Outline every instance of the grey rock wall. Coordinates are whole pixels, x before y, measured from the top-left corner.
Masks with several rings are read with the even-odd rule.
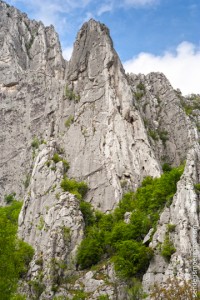
[[[176,166],[186,159],[186,166],[171,206],[163,211],[151,244],[155,251],[155,255],[143,280],[144,289],[148,291],[155,281],[161,283],[174,274],[182,278],[190,279],[192,272],[191,266],[192,244],[192,227],[199,226],[199,198],[193,186],[199,182],[199,164],[200,152],[198,140],[198,133],[194,120],[185,114],[179,93],[173,89],[164,75],[159,73],[152,73],[148,75],[126,75],[116,52],[106,26],[95,21],[91,20],[83,25],[77,36],[71,60],[67,62],[63,60],[58,37],[52,26],[47,28],[40,22],[32,21],[24,14],[0,0],[0,196],[1,204],[4,205],[3,196],[16,191],[17,198],[25,199],[19,219],[19,236],[34,247],[35,252],[26,281],[21,285],[29,300],[35,295],[34,284],[41,284],[41,293],[37,299],[53,299],[54,295],[72,297],[68,291],[82,288],[90,294],[90,299],[96,299],[99,295],[108,293],[110,299],[126,299],[125,285],[115,277],[112,264],[101,265],[97,270],[82,272],[76,270],[75,255],[84,233],[84,223],[77,199],[72,195],[61,190],[60,185],[64,172],[63,162],[55,164],[52,160],[54,153],[60,153],[71,164],[67,176],[88,182],[89,190],[85,200],[104,212],[110,211],[117,205],[123,193],[129,190],[136,190],[145,176],[159,177],[162,173],[161,165],[166,162]],[[169,234],[176,250],[168,263],[160,255],[159,244],[164,242],[168,223],[175,224],[175,231]],[[66,282],[60,282],[61,278],[65,278]]]

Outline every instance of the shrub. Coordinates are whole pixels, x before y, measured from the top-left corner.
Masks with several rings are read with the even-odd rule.
[[[65,122],[65,127],[70,127],[70,125],[74,122],[74,118],[71,114],[69,117]]]
[[[197,194],[199,194],[200,192],[200,183],[196,184],[194,184],[194,187]]]
[[[168,224],[167,227],[167,232],[174,232],[176,227],[176,225],[172,224]]]
[[[81,269],[85,269],[90,267],[93,265],[94,265],[99,262],[104,252],[102,247],[101,238],[100,239],[98,230],[96,230],[89,234],[81,243],[81,244],[78,249],[77,256],[77,263],[80,267]]]
[[[172,254],[176,252],[176,249],[171,241],[170,242],[169,234],[166,234],[165,239],[162,245],[161,250],[161,254],[168,262],[170,259]]]
[[[168,133],[167,131],[159,131],[158,133],[160,138],[162,141],[165,147],[166,144],[166,141],[169,140]]]
[[[95,217],[92,209],[92,205],[90,203],[82,201],[80,201],[80,209],[83,215],[84,220],[86,228],[88,226],[89,226],[93,225],[95,222]]]
[[[34,252],[31,246],[22,241],[17,238],[18,216],[22,206],[22,203],[17,201],[13,201],[10,206],[0,207],[0,259],[1,263],[0,270],[0,299],[8,300],[15,296],[17,285],[18,280],[25,275],[29,263],[32,258]]]
[[[145,92],[145,85],[141,82],[136,86],[137,88],[138,89]]]
[[[164,163],[162,166],[163,173],[164,172],[169,172],[173,169],[172,168],[168,163]]]
[[[62,159],[59,155],[58,153],[55,153],[52,158],[52,160],[53,160],[55,164],[61,161]]]
[[[38,149],[40,144],[39,139],[35,136],[31,144],[32,148]]]
[[[12,203],[15,199],[15,197],[16,193],[11,193],[13,194],[6,194],[4,197],[4,201],[8,204]]]
[[[66,193],[67,191],[70,192],[72,194],[74,194],[80,201],[85,196],[88,190],[88,187],[86,183],[84,182],[78,182],[74,179],[70,179],[65,176],[63,180],[61,182],[61,187]]]
[[[156,131],[150,129],[148,132],[148,134],[153,140],[158,141],[159,137],[158,139],[158,135]]]
[[[55,153],[52,158],[52,159],[54,162],[56,164],[61,161],[62,161],[64,169],[64,172],[67,172],[69,170],[70,166],[68,161],[64,159],[57,153]]]
[[[123,197],[119,203],[117,208],[115,209],[114,213],[114,217],[118,220],[123,220],[124,218],[124,214],[133,210],[134,208],[134,202],[135,196],[134,192],[129,192],[125,194],[124,193]]]
[[[67,172],[69,170],[70,166],[68,161],[64,159],[62,159],[63,166],[64,168],[64,172]]]
[[[146,270],[153,255],[153,250],[145,246],[141,243],[135,241],[129,240],[117,243],[117,252],[115,256],[114,255],[115,268],[116,272],[123,278],[128,278],[126,279],[136,276],[142,276],[143,274]]]
[[[138,92],[134,92],[134,96],[138,102],[144,95],[144,93],[140,91]]]
[[[80,96],[75,94],[72,89],[70,89],[66,84],[65,90],[65,94],[66,98],[68,98],[70,100],[74,100],[78,102],[80,100]]]
[[[83,204],[83,209],[84,218],[88,221],[85,234],[85,238],[80,245],[77,254],[77,263],[80,265],[81,269],[88,268],[97,263],[104,258],[114,257],[113,259],[116,270],[121,277],[128,279],[135,277],[141,277],[146,270],[152,255],[152,249],[142,244],[144,238],[151,228],[155,229],[159,218],[159,214],[163,209],[168,201],[169,197],[172,197],[176,191],[176,185],[179,180],[184,168],[182,166],[165,173],[159,178],[146,177],[143,181],[140,188],[135,192],[130,192],[125,194],[113,213],[104,215],[103,213],[96,211],[94,214],[90,206]],[[124,222],[124,214],[127,212],[132,212],[129,225]],[[166,251],[164,246],[164,253]]]

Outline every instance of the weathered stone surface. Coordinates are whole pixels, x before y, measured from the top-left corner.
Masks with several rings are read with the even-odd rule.
[[[22,210],[19,217],[19,233],[20,237],[33,246],[35,250],[35,254],[30,266],[28,277],[31,282],[37,281],[40,284],[44,284],[44,293],[41,295],[42,299],[50,299],[53,295],[53,288],[58,285],[58,277],[63,278],[67,277],[75,268],[74,258],[77,248],[83,237],[84,224],[82,215],[79,208],[79,201],[73,195],[63,192],[60,187],[60,182],[63,176],[63,162],[55,164],[51,159],[57,149],[55,141],[51,141],[50,143],[43,147],[37,156],[31,176],[31,180],[27,196],[26,196]],[[27,293],[31,298],[31,284],[27,289]]]
[[[18,197],[23,197],[24,191],[24,187],[23,183],[29,175],[32,163],[31,158],[31,143],[36,135],[39,139],[47,140],[53,132],[53,125],[55,122],[55,112],[58,108],[64,92],[64,83],[61,78],[64,78],[66,63],[62,57],[60,45],[57,35],[52,27],[46,27],[40,22],[30,21],[26,15],[11,7],[4,2],[0,0],[0,105],[0,151],[1,155],[0,166],[1,170],[0,177],[0,198],[15,191]]]
[[[166,163],[167,162],[173,165],[178,165],[186,159],[187,153],[190,148],[198,138],[197,130],[195,125],[186,114],[182,105],[182,97],[180,93],[174,90],[164,74],[160,73],[151,73],[145,76],[143,75],[137,75],[131,74],[128,76],[129,82],[132,86],[136,106],[140,111],[142,117],[147,130],[150,142],[158,160],[162,163]]]
[[[197,142],[189,152],[188,152],[185,170],[177,187],[177,192],[169,209],[165,209],[161,216],[157,230],[150,245],[155,251],[155,255],[151,263],[147,272],[143,278],[143,284],[147,292],[156,281],[160,284],[165,281],[170,277],[176,276],[180,279],[192,280],[193,264],[193,258],[196,257],[198,270],[199,270],[200,260],[199,230],[200,225],[199,218],[199,196],[195,191],[194,185],[200,181],[199,175],[200,167],[200,147]],[[170,239],[177,250],[171,257],[169,262],[164,259],[160,254],[159,243],[163,244],[167,230],[167,224],[171,224],[175,225],[174,231],[169,233]],[[196,235],[194,233],[195,228],[197,228]]]
[[[68,109],[70,115],[73,110],[74,121],[63,138],[64,142],[65,152],[69,155],[69,159],[71,166],[69,174],[72,176],[87,179],[90,189],[87,200],[97,207],[104,211],[113,209],[121,197],[123,190],[121,186],[122,181],[126,183],[128,189],[135,189],[146,175],[160,176],[160,168],[156,160],[149,144],[143,122],[138,112],[133,105],[133,97],[122,66],[112,44],[107,28],[91,19],[88,23],[84,24],[79,33],[76,40],[72,57],[70,61],[67,75],[68,85],[76,95],[80,95],[80,101],[76,103],[72,102]]]
[[[53,154],[58,153],[71,164],[67,176],[86,181],[89,186],[89,191],[85,200],[91,202],[93,206],[105,212],[112,210],[117,205],[124,191],[134,190],[138,187],[145,176],[160,177],[162,163],[167,162],[175,166],[187,158],[185,171],[179,183],[177,192],[170,207],[165,209],[161,215],[158,228],[153,237],[151,245],[155,251],[155,255],[142,281],[147,291],[155,281],[161,283],[174,274],[181,278],[191,279],[191,261],[193,243],[192,236],[192,228],[195,224],[199,229],[199,195],[195,193],[194,184],[199,183],[200,165],[200,153],[197,128],[194,123],[199,122],[197,109],[195,118],[188,117],[183,109],[181,93],[174,90],[163,74],[153,73],[146,75],[126,75],[115,51],[107,27],[93,20],[85,23],[78,34],[70,62],[66,62],[62,57],[59,41],[53,27],[45,27],[41,22],[31,21],[17,10],[0,1],[0,181],[0,199],[2,204],[4,195],[15,191],[18,198],[24,198],[24,203],[19,220],[19,236],[32,245],[35,250],[35,255],[31,263],[27,279],[23,284],[22,291],[26,291],[27,299],[32,299],[34,294],[34,282],[41,284],[42,292],[38,299],[53,299],[54,295],[73,298],[73,292],[82,289],[89,294],[88,299],[96,299],[101,295],[108,295],[110,299],[127,299],[126,288],[117,278],[111,264],[105,264],[96,271],[78,271],[74,258],[84,233],[84,223],[77,199],[72,195],[61,190],[60,185],[64,172],[64,167],[62,161],[56,164],[52,160]],[[169,233],[176,249],[169,262],[160,256],[159,243],[163,243],[168,224],[175,224],[175,231]],[[151,232],[145,238],[144,242],[149,243]],[[128,212],[125,216],[126,223],[131,219]]]

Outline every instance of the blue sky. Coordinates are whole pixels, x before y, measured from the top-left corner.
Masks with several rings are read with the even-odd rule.
[[[200,93],[200,36],[199,32],[200,26],[200,0],[103,0],[99,1],[95,0],[7,0],[6,2],[13,5],[23,11],[27,13],[30,18],[43,21],[45,25],[53,24],[59,34],[65,58],[69,59],[71,53],[74,40],[79,29],[84,22],[91,18],[98,20],[106,24],[109,28],[116,49],[124,65],[126,71],[136,73],[140,72],[146,74],[151,71],[159,71],[164,72],[172,84],[174,88],[180,88],[184,94],[195,93]]]

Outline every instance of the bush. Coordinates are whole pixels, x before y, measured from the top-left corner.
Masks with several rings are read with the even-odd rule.
[[[52,159],[54,162],[56,164],[61,161],[62,161],[64,169],[64,172],[67,172],[69,170],[70,166],[68,161],[64,159],[57,153],[55,153],[52,158]]]
[[[170,259],[172,254],[176,252],[176,249],[173,244],[170,240],[168,233],[165,237],[165,239],[162,245],[161,250],[161,254],[168,262]]]
[[[145,92],[145,85],[141,82],[136,86],[137,88],[138,89]]]
[[[174,232],[176,227],[176,225],[172,224],[168,224],[167,227],[167,232],[169,233],[170,232]]]
[[[161,131],[158,131],[159,136],[164,146],[165,148],[166,146],[166,141],[169,140],[168,134],[169,133],[165,130]]]
[[[78,102],[80,100],[80,96],[75,94],[72,89],[70,89],[66,84],[65,90],[65,94],[66,98],[68,98],[70,100],[74,100]]]
[[[93,225],[95,222],[95,217],[92,209],[92,205],[89,203],[82,201],[80,201],[80,209],[83,215],[84,220],[86,228],[88,226],[89,226]]]
[[[124,220],[124,214],[133,210],[134,208],[134,202],[135,196],[134,192],[129,192],[125,194],[124,193],[123,197],[119,203],[117,208],[115,209],[114,213],[114,217],[118,220]]]
[[[156,229],[157,222],[159,219],[159,214],[168,202],[169,198],[171,199],[176,191],[176,185],[185,169],[181,166],[165,173],[159,178],[146,177],[143,181],[140,188],[135,192],[130,192],[124,195],[114,212],[106,215],[97,211],[94,214],[90,205],[81,202],[82,210],[85,220],[87,220],[87,225],[85,234],[85,238],[80,245],[77,254],[77,263],[80,265],[81,269],[88,268],[97,263],[101,260],[106,258],[113,257],[116,270],[120,276],[129,279],[133,277],[141,277],[146,270],[152,255],[152,250],[148,247],[142,244],[144,238],[151,228]],[[132,212],[129,225],[124,222],[124,214],[127,212]],[[164,242],[164,255],[168,256],[167,249]],[[171,246],[170,251],[174,250]]]
[[[138,102],[144,95],[144,93],[140,91],[138,92],[134,92],[134,96]]]
[[[73,194],[80,200],[84,198],[88,190],[88,187],[86,183],[84,182],[77,182],[76,180],[65,177],[61,182],[61,187],[66,193],[67,191],[70,192],[72,194]]]
[[[74,121],[74,118],[71,114],[69,117],[65,122],[65,127],[69,128],[70,126]]]
[[[153,254],[153,250],[145,246],[141,243],[135,241],[129,240],[117,243],[117,252],[114,258],[116,272],[123,278],[127,279],[136,276],[141,277],[144,273],[148,267],[151,258],[152,258]]]
[[[199,194],[200,192],[200,183],[196,184],[194,184],[194,187],[197,194]]]
[[[68,161],[64,159],[62,159],[63,166],[64,168],[64,172],[67,172],[69,170],[70,166]]]
[[[93,265],[94,265],[99,262],[104,252],[102,247],[101,238],[100,238],[98,230],[93,230],[82,242],[78,249],[77,256],[77,263],[80,267],[81,269],[85,269],[90,267]]]
[[[40,144],[40,143],[39,139],[35,136],[31,144],[32,147],[36,149],[38,149]]]
[[[158,141],[159,138],[157,132],[153,130],[149,129],[148,134],[153,140]]]
[[[33,255],[33,251],[32,247],[17,238],[18,216],[22,206],[22,203],[17,201],[13,201],[10,206],[0,207],[0,259],[1,263],[0,268],[0,299],[10,300],[12,296],[13,299],[17,299],[15,294],[17,287],[17,283],[20,278],[24,276],[27,271],[28,265]]]
[[[59,155],[58,153],[55,153],[52,158],[52,160],[53,160],[55,164],[61,161],[62,159]]]
[[[16,193],[11,193],[13,194],[6,194],[4,197],[4,201],[8,204],[12,203],[15,199]]]
[[[162,166],[163,173],[164,172],[169,172],[173,169],[172,168],[168,163],[164,163]]]

